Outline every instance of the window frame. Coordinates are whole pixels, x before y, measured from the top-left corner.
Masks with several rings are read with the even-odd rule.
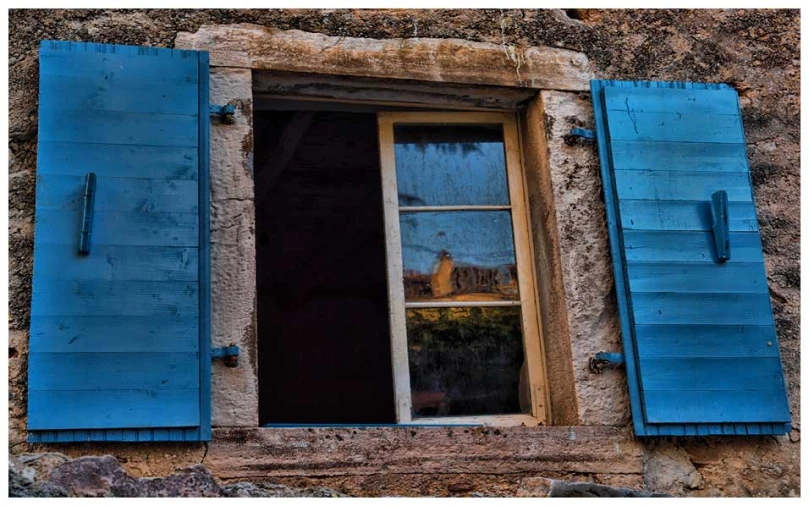
[[[534,261],[525,173],[523,167],[517,113],[497,112],[398,112],[384,111],[377,113],[384,213],[392,363],[393,369],[396,419],[398,424],[414,423],[427,425],[476,424],[503,426],[518,425],[545,425],[550,418],[546,371],[536,286],[536,268]],[[399,206],[394,148],[394,124],[457,125],[502,124],[510,206],[495,206],[510,211],[518,275],[520,299],[517,303],[431,302],[405,302]],[[520,306],[521,312],[524,350],[530,389],[530,413],[475,416],[413,418],[406,327],[406,312],[407,308],[475,306]],[[431,206],[420,210],[440,209],[444,211],[489,208],[493,206]]]

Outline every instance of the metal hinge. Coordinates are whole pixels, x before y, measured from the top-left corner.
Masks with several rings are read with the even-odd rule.
[[[596,138],[595,131],[576,127],[571,129],[570,133],[562,138],[567,145],[585,144],[593,144]]]
[[[589,367],[592,373],[599,374],[606,368],[614,369],[623,365],[625,360],[623,353],[618,353],[598,352],[594,357],[590,358]]]
[[[227,104],[225,105],[210,105],[210,115],[218,118],[222,124],[233,124],[235,121],[234,117],[235,111],[235,106],[231,104]]]
[[[728,204],[728,198],[726,190],[721,190],[713,193],[711,202],[712,228],[715,240],[717,262],[723,263],[731,258],[730,251]]]
[[[238,366],[238,359],[240,348],[235,345],[230,345],[230,346],[214,348],[211,349],[211,359],[222,359],[225,366],[230,367],[234,367]]]

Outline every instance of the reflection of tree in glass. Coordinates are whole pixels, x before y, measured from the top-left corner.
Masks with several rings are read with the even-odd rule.
[[[519,399],[520,371],[524,360],[519,308],[485,308],[456,308],[412,309],[407,311],[407,328],[414,416],[451,416],[517,413],[521,412]]]

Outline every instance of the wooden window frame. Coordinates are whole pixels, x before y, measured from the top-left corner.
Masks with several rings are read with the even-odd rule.
[[[402,424],[416,423],[425,425],[478,424],[498,426],[524,425],[528,426],[545,425],[550,418],[546,373],[536,286],[536,270],[534,261],[525,174],[522,165],[520,137],[516,113],[497,112],[377,112],[384,210],[392,359],[397,423]],[[405,302],[402,253],[393,130],[394,124],[457,125],[500,124],[503,128],[510,206],[439,206],[435,211],[496,209],[509,210],[511,215],[520,295],[520,301],[470,302]],[[521,312],[524,350],[529,380],[531,413],[475,416],[412,418],[412,411],[406,327],[406,310],[410,308],[475,306],[520,306]],[[429,211],[434,207],[408,207],[408,211]]]

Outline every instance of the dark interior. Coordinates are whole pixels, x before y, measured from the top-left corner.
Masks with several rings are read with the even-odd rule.
[[[261,424],[372,424],[395,423],[388,310],[383,209],[375,114],[368,113],[284,110],[255,112],[256,248],[257,262],[259,415]]]

